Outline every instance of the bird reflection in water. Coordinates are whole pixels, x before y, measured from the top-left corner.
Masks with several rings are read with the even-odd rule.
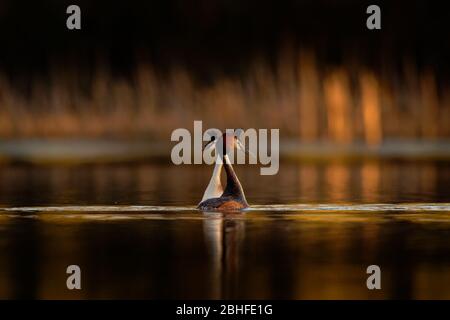
[[[205,239],[211,259],[212,273],[211,280],[212,284],[210,287],[212,288],[211,297],[214,299],[228,299],[237,298],[239,291],[239,273],[240,263],[239,259],[241,247],[245,234],[245,220],[242,219],[242,213],[229,213],[205,212],[206,219],[203,220],[203,228]]]

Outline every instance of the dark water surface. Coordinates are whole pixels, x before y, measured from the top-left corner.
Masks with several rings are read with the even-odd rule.
[[[202,213],[194,209],[208,181],[212,168],[205,166],[171,166],[152,164],[59,167],[41,166],[0,166],[0,233],[0,298],[251,298],[324,299],[349,298],[425,298],[450,299],[450,164],[441,162],[356,162],[358,163],[304,164],[282,163],[277,176],[260,176],[257,168],[241,166],[236,168],[252,208],[244,214]],[[82,272],[82,290],[69,291],[66,287],[66,267],[72,264],[80,265]],[[382,273],[382,290],[369,291],[366,286],[366,267],[372,264],[380,265]]]

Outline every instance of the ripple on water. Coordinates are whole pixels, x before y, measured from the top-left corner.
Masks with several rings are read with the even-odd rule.
[[[285,204],[263,205],[255,205],[250,207],[247,211],[275,211],[280,212],[301,211],[320,212],[324,211],[343,212],[349,212],[353,211],[364,212],[376,212],[385,211],[383,212],[398,211],[421,212],[436,211],[443,212],[450,211],[450,203],[418,203],[396,204],[385,204]],[[0,208],[0,213],[13,212],[91,212],[95,213],[110,212],[170,212],[193,211],[197,210],[195,206],[141,206],[115,205],[103,206],[99,205],[97,206],[44,206],[22,207],[6,207]]]

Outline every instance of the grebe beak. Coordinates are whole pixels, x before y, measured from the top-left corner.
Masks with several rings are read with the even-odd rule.
[[[214,140],[210,140],[203,148],[203,151],[208,151],[216,147],[217,141],[217,139],[212,139]]]
[[[237,149],[242,151],[248,154],[254,158],[257,159],[256,155],[243,145],[238,138],[234,139],[236,140]]]

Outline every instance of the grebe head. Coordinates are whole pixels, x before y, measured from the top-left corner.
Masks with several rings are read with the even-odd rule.
[[[216,150],[220,150],[221,155],[228,155],[231,149],[232,151],[235,147],[239,150],[249,153],[249,152],[238,139],[237,133],[232,133],[226,132],[217,138],[213,135],[212,135],[209,142],[204,146],[204,150],[209,150],[216,147]]]

